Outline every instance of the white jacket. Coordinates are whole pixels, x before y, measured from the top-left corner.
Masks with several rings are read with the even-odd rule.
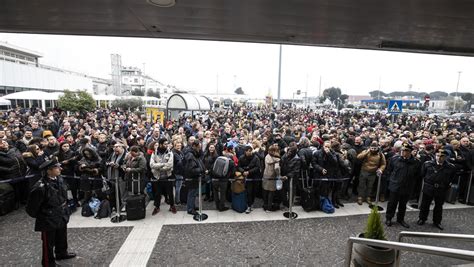
[[[172,175],[173,167],[173,154],[171,151],[167,150],[165,153],[161,154],[157,153],[157,151],[156,151],[151,155],[150,160],[150,167],[154,177],[154,180],[157,180],[161,178],[164,179],[169,177]]]

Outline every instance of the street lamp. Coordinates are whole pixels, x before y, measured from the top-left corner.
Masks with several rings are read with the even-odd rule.
[[[455,112],[457,104],[458,92],[459,85],[461,73],[463,72],[459,71],[458,72],[458,79],[457,81],[456,92],[454,101],[453,112]]]

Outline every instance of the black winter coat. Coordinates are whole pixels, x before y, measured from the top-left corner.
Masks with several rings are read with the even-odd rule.
[[[302,162],[302,166],[301,167],[302,169],[307,171],[310,169],[312,160],[313,150],[312,148],[308,147],[303,147],[305,148],[301,148],[298,152],[298,155],[300,158]]]
[[[301,158],[297,155],[293,156],[295,157],[289,158],[289,154],[285,154],[282,158],[281,163],[281,175],[290,178],[296,179],[300,178],[301,174],[302,162]],[[296,182],[298,181],[293,181]]]
[[[61,173],[65,175],[74,175],[75,167],[77,163],[76,159],[77,157],[77,153],[71,150],[66,151],[68,152],[62,153],[58,152],[53,155],[58,158],[58,162],[61,163],[62,172]]]
[[[260,160],[257,156],[253,154],[249,157],[248,158],[245,154],[239,158],[238,162],[237,171],[242,173],[243,175],[243,172],[248,171],[249,173],[247,177],[245,178],[252,179],[257,179],[262,177],[261,170]]]
[[[455,165],[451,164],[446,161],[441,165],[437,165],[435,160],[431,161],[427,161],[422,165],[421,174],[424,180],[423,193],[432,196],[441,196],[445,195],[450,183],[452,183],[454,179],[456,171]]]
[[[36,218],[35,227],[35,231],[49,231],[65,227],[69,220],[69,212],[67,204],[67,186],[61,177],[57,177],[57,180],[52,180],[46,177],[43,177],[34,185],[30,193],[26,208],[26,211],[31,217]]]
[[[188,150],[186,154],[185,155],[185,166],[184,177],[187,179],[192,179],[190,180],[185,182],[186,186],[190,189],[194,189],[198,187],[199,183],[198,181],[199,177],[204,178],[205,171],[205,167],[203,162],[200,157],[199,152],[197,152],[193,150]]]
[[[174,175],[179,175],[183,176],[184,174],[184,155],[182,151],[180,151],[173,149],[173,172]]]
[[[405,159],[399,155],[392,157],[387,171],[389,178],[389,187],[388,187],[390,191],[402,194],[410,194],[413,190],[416,180],[419,176],[420,172],[420,164],[418,160],[411,155],[409,159]]]
[[[319,150],[315,152],[314,151],[312,161],[312,165],[314,169],[314,177],[341,178],[341,168],[344,168],[344,164],[341,158],[333,151],[327,153],[323,150]],[[326,175],[322,175],[322,169],[326,169],[327,171]]]

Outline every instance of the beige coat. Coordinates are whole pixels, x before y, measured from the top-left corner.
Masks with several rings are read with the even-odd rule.
[[[265,169],[263,174],[262,185],[263,189],[269,191],[276,191],[276,180],[269,180],[270,178],[273,179],[279,177],[280,177],[280,158],[274,157],[268,154],[265,158]]]

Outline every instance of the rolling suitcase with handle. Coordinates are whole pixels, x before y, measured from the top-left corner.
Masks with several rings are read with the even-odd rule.
[[[302,185],[301,200],[300,202],[302,207],[306,212],[318,210],[320,209],[320,198],[319,194],[317,190],[313,185],[313,182],[311,182],[311,187],[309,180],[313,181],[308,177],[307,179],[305,178],[301,178],[302,180]],[[305,180],[307,180],[307,185],[306,187],[305,185]]]
[[[474,205],[474,188],[473,175],[473,171],[471,171],[470,174],[469,182],[468,187],[467,197],[466,204],[469,205]]]
[[[453,204],[455,204],[456,201],[458,196],[458,189],[460,180],[460,176],[458,176],[458,179],[457,184],[451,184],[451,185],[448,189],[446,193],[446,197],[445,201],[448,203]]]
[[[146,215],[146,208],[145,195],[140,193],[141,184],[141,178],[138,174],[138,178],[136,179],[132,176],[131,186],[132,191],[132,195],[128,196],[126,203],[126,210],[127,220],[137,220],[144,219]]]

